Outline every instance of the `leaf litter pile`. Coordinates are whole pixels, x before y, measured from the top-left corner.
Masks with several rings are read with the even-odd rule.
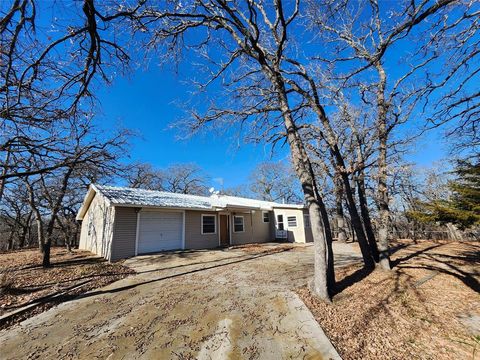
[[[101,287],[134,273],[131,269],[121,265],[121,262],[109,263],[87,251],[77,250],[69,252],[64,248],[51,248],[51,258],[52,268],[42,269],[42,256],[38,249],[31,249],[0,253],[0,316],[32,304],[39,302],[38,305],[4,321],[0,321],[0,330],[48,309],[59,303],[70,299],[95,288]]]
[[[376,270],[368,275],[358,264],[338,269],[335,274],[340,292],[333,298],[333,304],[328,305],[314,298],[306,288],[301,288],[298,292],[338,351],[343,359],[480,359],[480,243],[472,243],[420,241],[415,244],[412,240],[395,243],[392,258],[394,269],[390,272]]]

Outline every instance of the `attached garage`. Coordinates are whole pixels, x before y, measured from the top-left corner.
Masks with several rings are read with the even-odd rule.
[[[288,204],[280,204],[258,200],[221,195],[214,193],[209,197],[130,188],[95,185],[91,185],[77,216],[77,220],[82,221],[79,248],[91,251],[111,261],[122,259],[142,254],[185,249],[207,249],[216,247],[269,241],[275,238],[275,225],[271,219],[279,208],[289,222],[288,216],[296,219],[291,221],[295,237],[290,241],[305,242],[307,231],[311,239],[310,228],[303,224],[303,212],[306,211],[304,205]]]
[[[149,210],[143,210],[138,214],[139,220],[138,233],[137,254],[142,254],[170,250],[182,249],[184,242],[184,212]]]

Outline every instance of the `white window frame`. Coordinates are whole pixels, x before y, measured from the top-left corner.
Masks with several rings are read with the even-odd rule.
[[[307,228],[311,228],[310,216],[311,215],[307,214],[302,215],[304,216],[304,227]]]
[[[270,213],[267,211],[263,211],[262,214],[262,219],[263,223],[270,223]],[[265,221],[265,215],[267,215],[267,220],[269,221]]]
[[[288,228],[293,228],[298,226],[297,216],[295,215],[290,215],[292,216],[287,216],[287,224]],[[296,225],[290,225],[290,218],[294,218],[295,224]]]
[[[245,231],[245,225],[244,216],[234,215],[233,218],[233,232],[236,233],[244,233]],[[237,218],[241,218],[242,220],[242,231],[236,231],[235,228],[235,219]]]
[[[276,217],[277,229],[281,231],[284,231],[285,229],[285,216],[282,214],[277,214]],[[282,221],[279,221],[279,216],[283,217],[282,218]],[[280,224],[282,224],[283,229],[280,229]]]
[[[201,217],[201,234],[204,235],[213,235],[217,234],[217,218],[216,214],[202,214]],[[205,233],[203,230],[204,221],[204,217],[214,217],[214,232],[209,232]]]

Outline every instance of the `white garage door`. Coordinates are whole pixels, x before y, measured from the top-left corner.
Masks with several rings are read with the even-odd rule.
[[[138,247],[137,251],[139,254],[144,253],[158,252],[159,251],[180,249],[182,248],[183,214],[179,212],[151,211],[142,211],[140,214],[140,218],[138,240]]]

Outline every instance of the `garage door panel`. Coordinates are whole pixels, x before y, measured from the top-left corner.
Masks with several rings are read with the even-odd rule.
[[[183,214],[178,212],[152,211],[145,211],[140,213],[138,248],[138,253],[146,253],[168,250],[182,249],[183,218]]]

